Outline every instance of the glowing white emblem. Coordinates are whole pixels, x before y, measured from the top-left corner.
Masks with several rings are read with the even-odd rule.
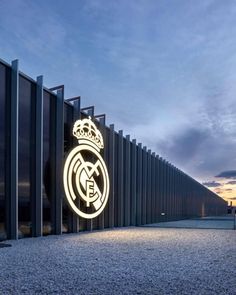
[[[64,167],[63,178],[65,194],[68,202],[72,210],[78,215],[84,218],[89,219],[96,217],[102,212],[105,207],[108,200],[109,190],[109,179],[107,169],[105,163],[100,154],[100,149],[103,149],[103,138],[100,132],[90,118],[76,121],[73,128],[73,135],[78,139],[79,145],[72,150],[67,156]]]

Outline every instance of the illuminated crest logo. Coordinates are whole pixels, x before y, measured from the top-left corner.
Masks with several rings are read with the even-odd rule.
[[[76,121],[73,128],[73,135],[78,139],[79,145],[72,150],[68,155],[65,162],[64,169],[63,178],[65,194],[71,209],[78,215],[84,218],[89,219],[96,217],[102,212],[106,205],[109,193],[109,179],[107,169],[105,163],[100,154],[100,150],[104,148],[103,139],[102,135],[90,118]]]

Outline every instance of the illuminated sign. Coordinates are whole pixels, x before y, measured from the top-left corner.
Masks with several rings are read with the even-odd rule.
[[[65,195],[71,209],[79,216],[88,219],[94,218],[99,215],[104,209],[108,200],[109,190],[109,177],[105,163],[100,154],[100,150],[104,148],[103,139],[101,132],[97,128],[90,118],[76,121],[73,127],[73,134],[78,140],[79,145],[72,149],[68,155],[65,162],[63,176]]]

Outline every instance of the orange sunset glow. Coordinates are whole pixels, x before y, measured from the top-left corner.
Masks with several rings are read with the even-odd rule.
[[[235,206],[236,206],[236,179],[228,180],[230,179],[223,179],[225,180],[215,178],[216,180],[212,182],[215,183],[215,187],[211,187],[210,185],[205,184],[208,188],[217,194],[221,197],[226,201],[227,201],[229,206],[232,201],[232,205]]]

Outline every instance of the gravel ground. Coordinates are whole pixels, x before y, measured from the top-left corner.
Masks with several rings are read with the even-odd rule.
[[[146,294],[179,294],[183,295],[198,294],[236,294],[236,238],[235,231],[229,230],[217,230],[154,228],[139,228],[131,227],[126,228],[96,232],[24,239],[16,241],[10,241],[12,248],[0,248],[0,294]]]

